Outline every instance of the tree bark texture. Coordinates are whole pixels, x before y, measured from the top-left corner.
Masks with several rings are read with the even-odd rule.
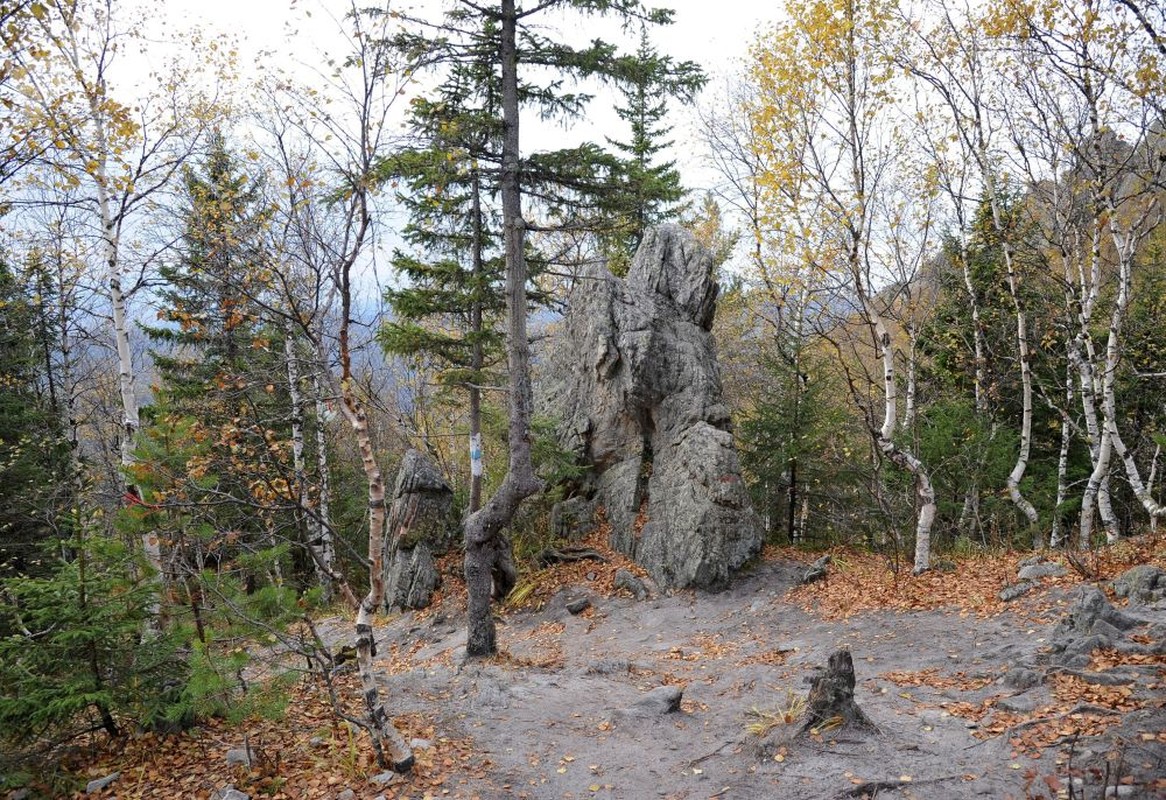
[[[875,726],[857,704],[854,699],[854,691],[856,682],[852,654],[846,649],[840,649],[829,656],[825,671],[813,678],[807,698],[807,706],[800,723],[799,732],[803,734],[825,728],[830,729],[849,726],[867,730],[877,730]]]
[[[496,632],[490,606],[493,584],[492,575],[509,545],[500,533],[510,522],[522,501],[541,490],[542,485],[533,471],[530,427],[532,400],[529,345],[526,322],[526,292],[527,272],[524,254],[525,231],[521,210],[521,191],[519,183],[519,120],[516,41],[517,19],[515,0],[502,0],[501,70],[504,135],[501,170],[501,186],[506,273],[507,351],[509,373],[508,470],[498,490],[482,508],[468,517],[465,523],[465,573],[468,595],[468,618],[467,655],[471,657],[489,656],[497,651]]]

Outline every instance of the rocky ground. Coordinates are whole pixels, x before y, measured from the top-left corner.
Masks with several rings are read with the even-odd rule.
[[[904,798],[1163,797],[1166,785],[1166,600],[1128,606],[1072,573],[1033,578],[1030,590],[1006,604],[998,592],[1015,581],[1017,556],[972,561],[916,578],[891,572],[881,558],[853,555],[836,557],[825,580],[797,587],[806,565],[772,552],[725,592],[641,598],[611,590],[610,564],[572,565],[570,586],[551,590],[560,577],[529,592],[526,609],[506,611],[498,632],[504,654],[486,663],[463,663],[464,629],[455,594],[433,609],[388,620],[378,630],[383,686],[399,725],[415,741],[418,763],[411,776],[382,775],[367,757],[367,743],[318,717],[303,716],[322,690],[308,686],[299,698],[299,727],[249,736],[257,752],[252,769],[224,763],[226,751],[240,746],[240,730],[220,728],[202,736],[203,773],[196,783],[152,783],[140,748],[90,766],[90,775],[120,768],[123,777],[98,794],[123,797],[206,796],[230,783],[251,797],[556,799],[900,797]],[[810,678],[841,647],[853,653],[857,680],[855,698],[878,731],[823,726],[797,737],[782,718],[795,716]],[[317,628],[340,645],[350,636],[348,620],[322,620]]]
[[[872,795],[928,798],[1025,797],[1063,787],[1079,772],[1078,796],[1103,797],[1105,782],[1126,797],[1161,796],[1166,775],[1166,655],[1166,603],[1141,607],[1127,632],[1112,638],[1078,668],[1054,665],[1051,649],[1070,641],[1056,626],[1083,595],[1096,600],[1095,589],[1077,584],[1040,589],[996,614],[978,616],[953,608],[927,611],[868,611],[832,621],[804,608],[789,595],[805,568],[781,561],[763,564],[728,592],[645,599],[593,596],[584,585],[560,591],[542,610],[511,616],[500,632],[510,657],[495,664],[458,666],[464,635],[454,621],[438,615],[421,626],[398,626],[385,637],[399,646],[426,641],[412,656],[418,668],[386,677],[397,706],[428,710],[440,735],[469,738],[492,766],[487,780],[471,780],[451,791],[460,796],[552,798],[824,798]],[[762,736],[760,728],[794,697],[804,695],[809,679],[837,648],[850,648],[856,663],[858,703],[880,730],[875,734],[833,729],[788,741],[782,725]],[[1112,646],[1155,642],[1158,652],[1125,664]],[[666,713],[659,686],[684,690],[678,711]],[[578,597],[590,599],[590,607],[576,616],[565,607]],[[826,580],[845,584],[845,572]]]

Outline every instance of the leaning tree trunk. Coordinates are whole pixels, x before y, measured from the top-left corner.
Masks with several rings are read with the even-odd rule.
[[[414,764],[414,757],[408,746],[389,718],[380,697],[375,675],[373,660],[376,654],[372,620],[377,609],[382,605],[384,592],[384,577],[383,560],[386,536],[386,513],[385,486],[381,470],[375,459],[365,409],[355,395],[350,376],[346,376],[341,383],[342,407],[356,439],[368,485],[369,528],[368,545],[370,589],[359,605],[355,624],[357,659],[364,697],[378,762],[396,772],[407,772]]]
[[[897,420],[897,390],[895,378],[894,355],[889,334],[881,317],[864,299],[864,304],[874,332],[883,365],[884,393],[884,420],[881,428],[877,433],[877,443],[881,452],[897,466],[908,471],[914,476],[920,504],[916,529],[913,573],[920,574],[929,568],[930,558],[930,533],[936,512],[935,492],[928,473],[920,459],[897,445],[893,438]]]
[[[509,560],[509,545],[501,534],[502,528],[509,523],[523,500],[541,490],[542,486],[533,469],[530,426],[532,402],[529,346],[526,323],[526,290],[527,274],[524,253],[524,221],[521,215],[521,196],[519,184],[519,129],[516,38],[517,16],[514,0],[502,0],[501,65],[504,139],[500,174],[506,267],[507,351],[509,373],[508,470],[498,490],[482,508],[468,517],[465,523],[465,572],[468,596],[468,630],[466,652],[472,658],[496,653],[496,633],[490,605],[496,567]]]

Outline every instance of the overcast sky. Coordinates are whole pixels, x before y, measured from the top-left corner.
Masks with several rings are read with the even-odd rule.
[[[197,26],[210,33],[227,33],[237,40],[243,66],[265,63],[257,54],[267,50],[268,59],[290,70],[321,51],[343,47],[340,41],[333,46],[335,25],[328,13],[340,13],[347,3],[340,0],[168,0],[151,6],[168,17],[171,32]],[[724,77],[744,54],[759,26],[773,19],[774,4],[744,0],[649,0],[649,4],[673,8],[675,12],[674,25],[649,32],[658,50],[678,60],[691,60],[703,65],[710,77],[708,93],[723,91]],[[703,167],[691,110],[673,108],[674,154],[690,187],[705,187],[713,178]],[[568,134],[568,139],[600,138],[605,134],[618,139],[627,137],[610,109],[610,101],[594,103],[592,116],[595,126],[575,125]],[[526,127],[525,145],[533,150],[562,146],[563,131],[540,131],[531,124]],[[612,27],[586,21],[580,28],[585,35],[612,38]],[[396,7],[440,9],[443,0],[414,0]]]

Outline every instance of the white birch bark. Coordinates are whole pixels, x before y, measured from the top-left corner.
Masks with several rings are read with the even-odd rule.
[[[919,574],[927,570],[930,563],[930,534],[936,513],[935,492],[928,473],[921,461],[911,453],[897,446],[893,440],[897,417],[897,391],[895,377],[894,356],[890,335],[880,315],[866,302],[866,311],[875,335],[883,367],[884,409],[883,423],[878,433],[878,445],[883,454],[898,466],[911,472],[915,479],[920,505],[915,534],[914,573]]]
[[[296,507],[296,516],[300,533],[308,538],[307,545],[312,555],[314,570],[325,602],[331,599],[333,592],[333,571],[330,554],[326,549],[320,533],[321,524],[310,512],[305,449],[304,420],[304,402],[294,330],[290,320],[284,326],[285,338],[284,342],[286,367],[289,390],[294,492]]]

